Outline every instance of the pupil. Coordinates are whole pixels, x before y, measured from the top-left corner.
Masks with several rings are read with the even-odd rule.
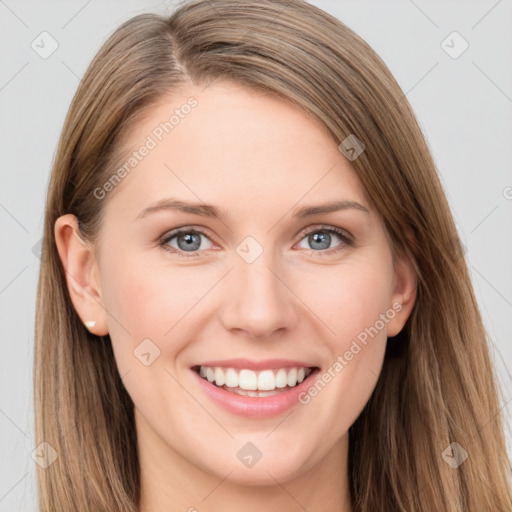
[[[315,247],[313,248],[321,249],[325,249],[329,247],[330,239],[331,238],[329,234],[325,232],[315,232],[312,236],[312,241],[311,239],[312,244],[320,243],[320,247]]]
[[[192,234],[188,233],[178,238],[178,244],[180,247],[180,249],[188,251],[198,249],[200,246],[200,234]],[[181,245],[179,241],[184,240],[185,242],[184,246]]]

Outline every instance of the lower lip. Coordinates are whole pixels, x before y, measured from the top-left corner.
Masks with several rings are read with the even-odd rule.
[[[281,414],[300,402],[298,396],[310,387],[314,377],[319,372],[318,368],[311,372],[309,376],[301,383],[293,388],[268,397],[250,397],[239,395],[233,392],[227,391],[215,385],[204,379],[195,371],[191,370],[198,380],[199,385],[204,391],[217,405],[230,412],[239,416],[254,418],[269,418]]]

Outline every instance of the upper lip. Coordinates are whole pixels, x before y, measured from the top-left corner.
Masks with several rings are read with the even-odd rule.
[[[258,361],[255,361],[243,358],[236,358],[234,359],[207,361],[193,366],[216,367],[228,368],[247,369],[253,370],[255,371],[269,369],[290,368],[295,367],[314,368],[314,365],[301,361],[286,359],[270,359]]]

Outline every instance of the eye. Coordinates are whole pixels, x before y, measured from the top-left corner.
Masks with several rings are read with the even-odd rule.
[[[213,244],[205,232],[197,228],[183,227],[175,230],[167,234],[160,240],[159,245],[169,252],[185,257],[190,257],[201,256],[200,251],[203,250],[211,249]],[[317,226],[302,233],[301,243],[303,239],[312,247],[302,247],[313,251],[331,254],[342,250],[348,246],[351,247],[355,244],[352,237],[342,229],[331,226]],[[337,238],[341,241],[333,247],[329,247],[333,241],[333,237]],[[205,246],[204,240],[207,240],[210,244]]]
[[[206,247],[203,243],[202,237],[209,240],[206,234],[202,231],[196,228],[192,229],[186,227],[175,230],[164,237],[159,243],[163,248],[173,253],[177,253],[181,256],[190,257],[199,256],[196,251],[208,249],[212,247]],[[177,245],[171,245],[173,241]]]
[[[355,244],[352,238],[346,231],[332,226],[317,226],[302,234],[303,236],[301,242],[306,239],[306,243],[310,245],[310,247],[303,247],[301,248],[311,249],[317,252],[326,252],[331,254],[342,250],[348,246],[351,247]],[[333,241],[333,236],[342,241],[333,247],[329,247]]]

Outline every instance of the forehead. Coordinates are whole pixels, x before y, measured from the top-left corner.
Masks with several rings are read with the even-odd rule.
[[[296,205],[304,198],[311,202],[315,200],[350,199],[368,201],[363,188],[350,164],[338,149],[338,145],[317,121],[300,108],[277,96],[247,89],[231,82],[222,82],[203,87],[189,86],[164,98],[146,114],[145,118],[134,126],[126,139],[127,155],[118,167],[125,166],[126,171],[112,198],[112,208],[121,205],[124,211],[139,211],[150,202],[169,196],[190,200],[217,204],[224,209],[234,208],[260,210],[271,207],[283,211]]]

